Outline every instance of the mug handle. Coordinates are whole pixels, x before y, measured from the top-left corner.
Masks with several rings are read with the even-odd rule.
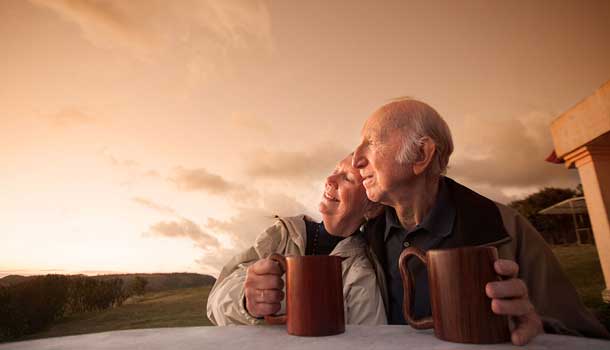
[[[434,327],[434,322],[431,316],[423,318],[417,320],[413,318],[411,311],[411,304],[413,300],[414,292],[414,283],[412,275],[409,272],[407,265],[407,261],[410,256],[415,256],[419,259],[427,266],[427,261],[425,253],[421,250],[415,247],[409,247],[402,251],[398,261],[404,291],[403,292],[403,314],[409,325],[416,329],[428,329]]]
[[[285,313],[281,315],[268,315],[264,316],[265,322],[270,325],[277,325],[286,324],[287,318]],[[282,255],[276,253],[272,253],[268,258],[278,263],[283,273],[287,272],[287,267],[286,258]]]

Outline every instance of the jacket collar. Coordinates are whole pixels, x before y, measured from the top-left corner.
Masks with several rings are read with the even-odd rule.
[[[445,181],[456,209],[456,219],[454,227],[455,242],[456,246],[472,246],[495,245],[512,240],[506,230],[499,210],[495,202],[446,177]]]
[[[455,209],[455,219],[449,240],[452,247],[495,245],[501,244],[511,240],[505,228],[497,205],[491,200],[475,192],[447,177],[443,177],[449,199]],[[365,238],[371,249],[382,265],[386,266],[384,234],[386,230],[386,215],[381,215],[367,223]]]
[[[297,246],[301,255],[305,255],[307,235],[305,221],[315,222],[315,220],[306,215],[298,215],[300,216],[286,217],[275,216],[284,224],[290,238]],[[330,254],[331,255],[346,257],[355,256],[365,251],[366,243],[361,234],[358,232],[340,241],[335,247]]]
[[[428,213],[418,225],[414,227],[411,231],[407,233],[407,237],[412,232],[422,229],[427,232],[427,235],[433,235],[434,239],[439,241],[448,236],[452,233],[456,214],[455,206],[449,192],[448,186],[442,176],[439,182],[437,196],[435,202]],[[399,221],[394,208],[386,207],[385,212],[385,217],[386,223],[384,235],[384,242],[388,240],[392,227],[402,230],[402,226]]]

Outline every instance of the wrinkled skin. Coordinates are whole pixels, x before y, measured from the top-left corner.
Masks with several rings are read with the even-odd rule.
[[[420,157],[411,164],[402,164],[395,159],[401,144],[401,131],[393,128],[390,119],[379,110],[367,120],[362,131],[362,140],[354,152],[353,164],[360,172],[367,195],[370,200],[394,207],[404,227],[419,223],[433,204],[433,200],[426,199],[435,197],[438,182],[427,178],[425,172],[435,151],[434,143],[427,136],[421,139]],[[528,296],[527,286],[521,279],[517,278],[519,267],[514,261],[501,259],[495,262],[494,268],[499,275],[504,276],[505,280],[488,283],[484,292],[492,299],[491,308],[494,313],[513,317],[516,326],[511,330],[511,342],[516,345],[525,345],[537,335],[543,332],[542,322]]]

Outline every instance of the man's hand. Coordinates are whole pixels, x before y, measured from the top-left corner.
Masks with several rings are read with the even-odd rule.
[[[269,259],[260,259],[248,268],[245,282],[244,283],[244,291],[246,299],[246,309],[253,317],[260,317],[274,314],[279,311],[281,307],[280,303],[284,296],[283,288],[284,283],[281,277],[283,273],[278,263]]]
[[[486,285],[486,293],[488,297],[492,298],[491,308],[495,314],[511,316],[515,321],[515,327],[511,332],[511,340],[514,345],[524,345],[531,341],[534,337],[543,332],[542,322],[535,310],[529,299],[527,287],[521,279],[516,278],[519,268],[518,264],[510,260],[499,259],[494,263],[494,268],[497,274],[510,278],[502,281],[491,282]]]

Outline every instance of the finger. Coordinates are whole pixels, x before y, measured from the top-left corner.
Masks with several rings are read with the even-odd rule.
[[[247,275],[246,280],[244,283],[244,289],[277,289],[281,290],[284,286],[284,282],[279,275],[259,275],[253,274],[251,275]]]
[[[257,303],[279,303],[284,297],[284,292],[280,290],[274,289],[260,289],[262,290],[257,290],[253,293],[254,297],[253,301]]]
[[[535,312],[532,312],[526,316],[519,318],[519,322],[517,327],[512,331],[511,336],[511,340],[514,345],[518,345],[520,346],[525,345],[528,343],[539,334],[543,333],[543,328],[541,320]]]
[[[283,281],[279,276],[275,275],[260,275],[256,280],[257,287],[255,288],[260,289],[275,289],[282,290],[284,286],[284,282]]]
[[[259,260],[248,268],[248,272],[251,272],[255,274],[262,275],[268,274],[277,275],[282,275],[283,273],[278,263],[270,259],[263,259]]]
[[[257,299],[260,299],[261,293],[256,291],[255,289],[250,289],[245,291],[246,303],[246,309],[251,315],[255,317],[259,317],[275,313],[275,312],[279,311],[280,301],[268,303],[261,302],[257,302]],[[266,297],[268,291],[265,291],[264,296]],[[269,306],[274,305],[276,306]]]
[[[527,296],[528,292],[527,287],[521,279],[513,278],[508,280],[491,282],[487,283],[485,289],[487,296],[491,298],[519,298]]]
[[[500,315],[517,316],[522,316],[527,314],[533,311],[533,307],[528,298],[522,298],[520,299],[492,299],[491,307],[493,312]]]
[[[503,259],[499,259],[495,261],[494,266],[495,271],[500,275],[510,277],[516,277],[518,273],[519,269],[519,267],[517,263],[511,260]]]
[[[270,315],[272,315],[280,311],[281,307],[282,306],[278,303],[257,303],[253,306],[256,311],[257,315],[256,317],[260,317]]]
[[[263,302],[268,303],[277,303],[282,301],[284,296],[282,290],[268,289],[244,288],[244,295],[246,302],[255,303]]]

